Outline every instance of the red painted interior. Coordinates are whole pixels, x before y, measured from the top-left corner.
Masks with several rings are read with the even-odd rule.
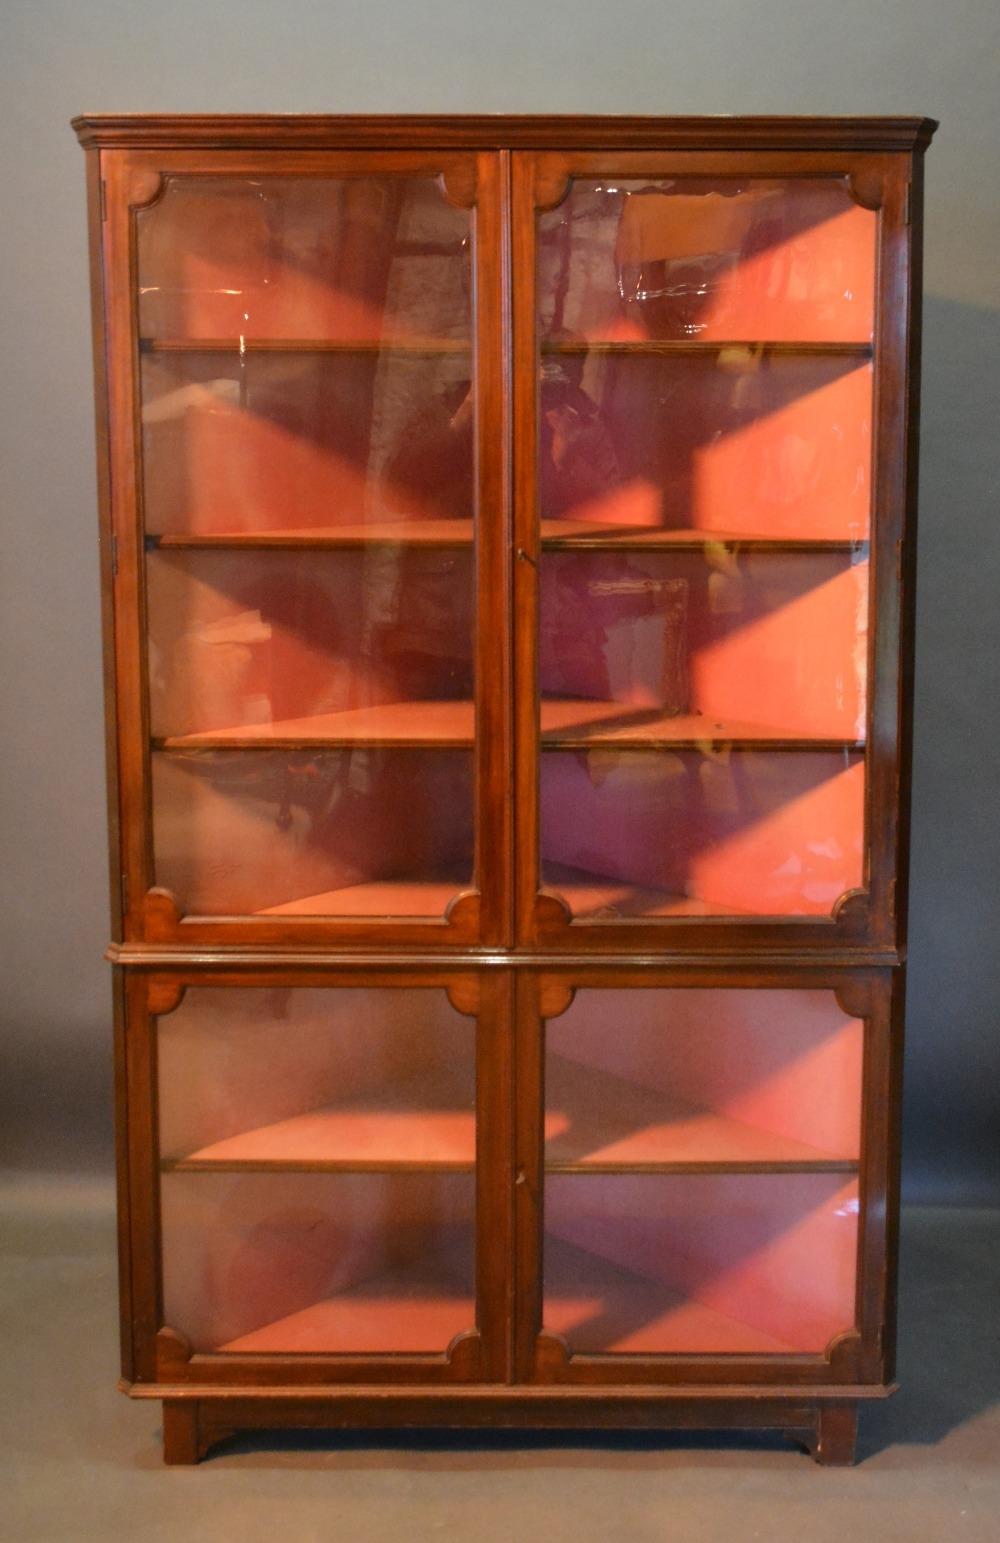
[[[382,337],[468,336],[470,213],[447,202],[435,177],[300,177],[260,176],[243,180],[190,177],[168,180],[162,199],[137,217],[140,282],[140,332],[155,338],[340,338],[365,341]]]
[[[184,912],[221,915],[290,910],[305,914],[440,915],[451,898],[471,883],[473,868],[472,757],[468,751],[429,749],[400,751],[360,748],[322,752],[234,751],[156,753],[152,756],[155,880],[175,892]]]
[[[197,1351],[225,1349],[346,1352],[408,1351],[443,1352],[454,1335],[474,1327],[474,1179],[472,1174],[166,1173],[161,1182],[165,1321],[185,1335]]]
[[[543,1323],[551,1330],[567,1335],[572,1350],[680,1353],[768,1349],[820,1353],[833,1337],[854,1324],[858,1197],[857,1181],[829,1174],[653,1176],[655,1175],[550,1175],[546,1183]]]
[[[831,991],[705,989],[587,990],[578,991],[568,1010],[546,1026],[547,1158],[601,1161],[797,1160],[859,1157],[863,1024],[841,1012]]]
[[[190,988],[175,1011],[157,1023],[159,1141],[161,1156],[167,1160],[238,1161],[473,1161],[475,1122],[475,1028],[473,1020],[454,1011],[442,989]]]
[[[621,531],[622,548],[544,553],[539,638],[545,748],[541,773],[543,879],[566,895],[577,915],[823,914],[862,880],[872,386],[871,346],[877,216],[853,203],[845,179],[581,179],[538,221],[540,514],[547,536]],[[153,551],[148,561],[152,730],[174,748],[154,755],[156,873],[190,912],[438,916],[472,872],[471,718],[474,461],[471,404],[471,215],[448,202],[435,178],[172,179],[138,223],[145,515],[150,532],[205,538],[339,532],[343,546],[323,553],[249,550]],[[316,740],[317,751],[179,753],[196,737]],[[630,550],[632,532],[703,532],[702,551]],[[842,542],[844,551],[737,549],[711,539]],[[601,740],[680,740],[671,752],[597,748]],[[567,733],[595,749],[559,750]]]

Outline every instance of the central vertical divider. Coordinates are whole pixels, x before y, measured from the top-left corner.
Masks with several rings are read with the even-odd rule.
[[[516,795],[516,673],[513,653],[516,645],[514,546],[515,429],[514,284],[512,185],[514,155],[509,149],[497,153],[499,172],[500,320],[500,351],[502,375],[502,452],[503,474],[501,523],[504,620],[503,651],[506,750],[503,802],[506,813],[506,841],[501,858],[506,875],[505,945],[509,948],[516,938],[516,901],[519,866],[519,813]],[[517,1060],[518,972],[507,968],[498,977],[500,1047],[505,1076],[502,1105],[505,1137],[501,1182],[503,1187],[505,1312],[504,1329],[504,1375],[508,1384],[517,1380],[518,1257],[516,1208],[518,1072]]]
[[[478,505],[475,533],[477,577],[476,778],[479,795],[476,878],[482,905],[480,940],[492,951],[510,949],[514,935],[514,889],[516,860],[512,717],[513,713],[511,527],[513,368],[511,354],[512,275],[511,271],[510,152],[497,149],[477,153],[475,206],[475,378],[478,404],[476,434]],[[513,1379],[514,1269],[514,971],[493,966],[479,971],[477,1206],[478,1292],[487,1381],[510,1383]]]
[[[512,603],[511,701],[512,707],[514,855],[513,868],[513,934],[517,948],[530,940],[539,874],[537,617],[540,530],[537,517],[534,220],[534,153],[506,152],[506,250],[508,257],[507,322],[511,484],[509,554]],[[518,1383],[530,1382],[541,1315],[542,1071],[537,971],[518,967],[512,972],[510,1042],[512,1065],[512,1237],[510,1326],[513,1379]]]
[[[540,545],[540,529],[537,500],[537,373],[535,351],[535,250],[534,205],[535,157],[530,151],[512,154],[511,179],[512,326],[513,480],[514,720],[514,801],[516,812],[515,937],[518,945],[530,945],[539,879],[539,707],[537,653]]]

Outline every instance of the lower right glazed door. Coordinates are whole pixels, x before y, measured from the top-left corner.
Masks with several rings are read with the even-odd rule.
[[[518,1026],[518,1358],[524,1380],[587,1382],[848,1382],[881,1380],[886,1303],[882,1295],[893,1204],[895,1110],[889,1093],[892,1047],[891,981],[876,971],[754,975],[753,982],[697,971],[551,971],[523,981]]]

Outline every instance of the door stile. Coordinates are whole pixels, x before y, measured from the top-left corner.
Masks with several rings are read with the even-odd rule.
[[[510,302],[508,152],[481,152],[476,156],[474,351],[478,512],[476,535],[477,608],[476,615],[476,886],[480,895],[479,942],[504,946],[512,940],[513,814],[510,793],[512,770],[509,539],[511,421],[510,412],[509,306]]]
[[[479,977],[477,1039],[477,1318],[481,1341],[481,1375],[483,1381],[509,1383],[513,1379],[511,1351],[514,1249],[511,1197],[513,1190],[513,1069],[511,1052],[513,987],[510,971],[486,971]]]
[[[540,1009],[540,975],[533,971],[517,971],[513,989],[514,1005],[513,1057],[514,1065],[515,1154],[513,1188],[515,1257],[514,1280],[514,1377],[519,1384],[534,1381],[536,1344],[542,1321],[542,1244],[544,1165],[543,1145],[544,1095],[544,1025]]]
[[[516,937],[520,946],[532,943],[540,872],[537,630],[539,597],[540,533],[538,517],[538,400],[536,354],[535,154],[516,151],[512,156],[511,240],[513,283],[511,314],[513,365],[513,522],[515,807],[517,812]]]

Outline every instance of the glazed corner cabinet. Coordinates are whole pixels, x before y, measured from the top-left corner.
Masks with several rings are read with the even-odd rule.
[[[607,1426],[783,1429],[827,1463],[852,1461],[859,1403],[892,1392],[912,635],[922,159],[935,125],[925,118],[86,117],[74,121],[88,166],[108,710],[124,1391],[163,1402],[166,1460],[191,1463],[226,1434],[256,1426]]]

